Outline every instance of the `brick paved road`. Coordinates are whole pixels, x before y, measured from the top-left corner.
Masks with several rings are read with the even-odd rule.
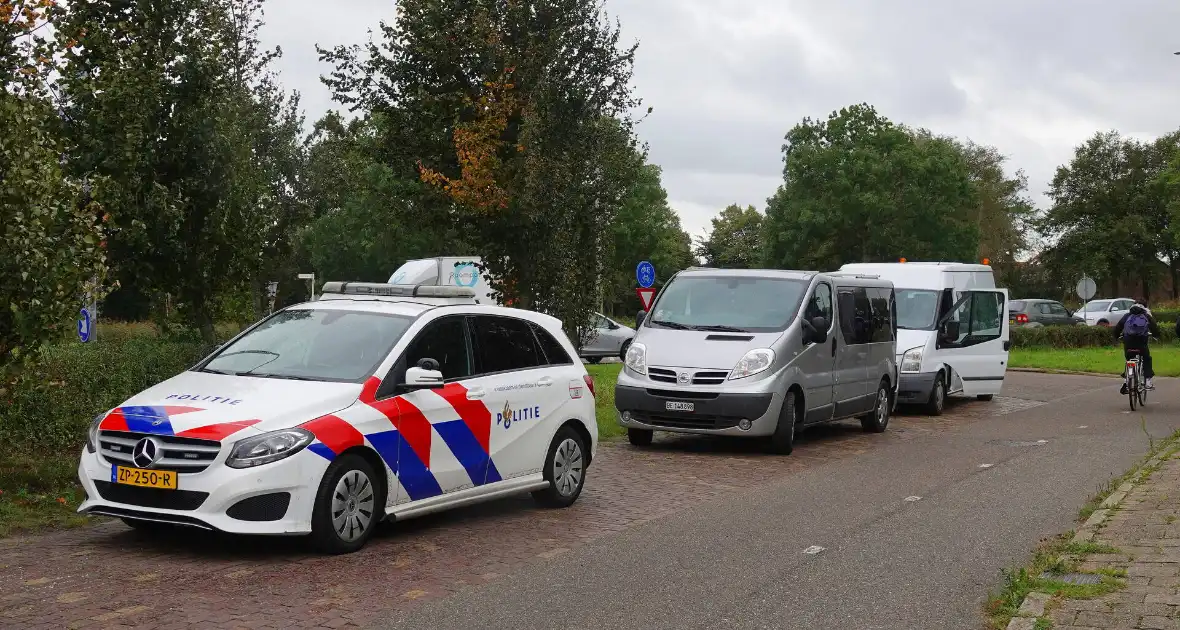
[[[1091,630],[1095,628],[1118,630],[1180,628],[1180,458],[1173,454],[1143,483],[1132,489],[1094,537],[1095,541],[1113,546],[1120,553],[1089,556],[1080,568],[1091,571],[1107,568],[1126,570],[1128,585],[1126,589],[1094,600],[1068,600],[1049,614],[1056,630]]]
[[[360,553],[337,557],[312,556],[294,539],[230,539],[187,530],[167,538],[146,537],[117,522],[43,536],[0,540],[0,628],[212,628],[365,627],[395,611],[467,586],[497,580],[507,580],[527,562],[545,562],[588,541],[724,495],[752,490],[793,472],[979,419],[1042,404],[1032,400],[999,397],[991,403],[967,402],[953,405],[943,417],[898,416],[884,435],[866,435],[855,422],[821,428],[803,435],[792,457],[763,455],[752,442],[689,438],[664,439],[645,451],[617,443],[604,443],[590,473],[584,495],[574,507],[556,512],[536,508],[526,496],[389,526]]]

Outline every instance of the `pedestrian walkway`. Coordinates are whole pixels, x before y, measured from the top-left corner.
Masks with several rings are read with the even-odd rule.
[[[1066,599],[1046,602],[1046,597],[1029,596],[1023,609],[1041,613],[1042,605],[1051,626],[1030,617],[1014,619],[1009,628],[1052,628],[1056,630],[1075,630],[1101,628],[1107,630],[1180,629],[1180,454],[1172,450],[1156,462],[1149,462],[1136,483],[1123,487],[1109,498],[1088,522],[1092,527],[1083,527],[1075,539],[1076,544],[1094,543],[1093,548],[1101,546],[1113,548],[1081,558],[1078,571],[1124,576],[1126,587],[1094,599]]]

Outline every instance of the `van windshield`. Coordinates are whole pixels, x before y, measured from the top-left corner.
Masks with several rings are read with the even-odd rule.
[[[938,316],[939,292],[931,290],[896,289],[897,326],[899,329],[922,330],[933,330]]]
[[[433,259],[407,261],[392,274],[388,284],[419,285],[438,285],[438,262]]]
[[[727,332],[772,332],[784,330],[793,320],[808,285],[806,281],[782,278],[682,276],[672,281],[663,291],[644,324],[652,327]]]

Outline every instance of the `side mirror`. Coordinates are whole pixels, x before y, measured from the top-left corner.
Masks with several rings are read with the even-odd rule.
[[[636,327],[641,326],[644,320],[647,313],[645,310],[639,310],[636,316]]]
[[[829,324],[825,318],[821,316],[816,316],[809,320],[804,320],[806,337],[805,341],[818,344],[826,342]]]
[[[411,390],[440,388],[444,386],[444,377],[439,368],[439,364],[435,359],[424,358],[419,361],[418,365],[407,370],[403,387]]]
[[[940,336],[943,342],[953,342],[958,340],[959,334],[959,321],[951,321],[947,320],[942,326],[940,330]]]

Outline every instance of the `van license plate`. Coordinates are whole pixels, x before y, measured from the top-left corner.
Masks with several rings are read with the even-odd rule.
[[[665,406],[665,410],[670,411],[693,412],[695,408],[695,404],[691,402],[670,401],[666,401]]]

